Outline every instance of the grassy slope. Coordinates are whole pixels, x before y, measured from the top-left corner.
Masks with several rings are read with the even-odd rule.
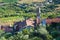
[[[23,16],[25,15],[26,16],[28,17],[28,16],[33,16],[34,14],[25,14],[24,15],[22,14],[22,16],[6,17],[4,18],[4,17],[3,18],[0,18],[0,25],[12,25],[14,22],[17,22],[17,21],[23,21],[24,20],[24,17]],[[29,15],[27,16],[27,15]]]
[[[0,0],[1,3],[3,1],[1,0]]]
[[[22,0],[18,2],[21,3],[27,3],[38,2],[42,2],[46,0]]]
[[[25,19],[22,17],[16,16],[14,17],[10,17],[4,18],[0,18],[0,25],[11,25],[15,22],[17,21],[21,21]],[[46,13],[42,14],[44,13],[41,14],[41,19],[47,18],[49,15],[56,15],[56,14],[56,12],[50,12]],[[60,14],[59,14],[56,16],[60,16]],[[45,16],[44,17],[44,15],[45,15]]]
[[[10,24],[13,24],[15,21],[20,21],[20,20],[23,20],[23,18],[20,17],[7,17],[7,18],[0,18],[0,25],[10,25]],[[23,0],[18,2],[26,2],[26,3],[31,3],[33,1],[33,2],[37,0]],[[47,17],[47,15],[50,15],[51,14],[52,15],[52,13],[51,12],[49,14],[46,15],[45,13],[45,16],[42,16],[43,19],[43,17],[46,18]],[[42,2],[43,0],[38,0],[38,1]],[[54,12],[53,13],[55,14]],[[44,15],[42,14],[42,15]],[[60,15],[59,16],[60,16]],[[45,16],[46,16],[46,17]]]
[[[0,25],[11,25],[15,22],[18,21],[22,20],[20,21],[24,20],[23,17],[17,17],[19,16],[15,17],[10,17],[4,18],[0,18]]]

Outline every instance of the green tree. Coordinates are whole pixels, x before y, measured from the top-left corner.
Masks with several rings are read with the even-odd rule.
[[[60,0],[53,0],[55,4],[60,4]]]
[[[11,4],[10,5],[11,8],[11,5],[19,1],[17,0],[1,0],[5,3]]]
[[[8,3],[14,3],[18,1],[19,0],[2,0],[3,2]]]

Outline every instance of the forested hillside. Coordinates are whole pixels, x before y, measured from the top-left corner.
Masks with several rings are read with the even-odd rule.
[[[41,10],[40,10],[41,11],[40,18],[42,22],[43,19],[53,19],[53,21],[56,21],[54,20],[55,18],[59,20],[60,19],[60,0],[52,0],[52,2],[50,2],[49,0],[0,0],[0,27],[2,25],[2,26],[11,26],[11,27],[14,27],[14,23],[16,23],[16,22],[22,22],[28,18],[33,18],[35,20],[37,15],[37,11],[36,11],[37,9],[36,9],[36,5],[35,4],[42,4],[38,6],[40,7]],[[43,26],[42,24],[39,25],[39,26],[36,26],[35,30],[34,27],[29,28],[28,27],[23,29],[21,32],[20,30],[17,33],[13,34],[14,33],[14,31],[13,32],[5,32],[5,31],[3,31],[4,29],[3,30],[0,30],[0,40],[60,40],[60,22],[55,23],[54,22],[50,24],[47,24]],[[49,23],[51,20],[49,20]],[[43,23],[41,22],[41,23]],[[49,2],[49,3],[48,2]],[[2,27],[3,28],[3,27]],[[9,29],[8,30],[9,30]]]

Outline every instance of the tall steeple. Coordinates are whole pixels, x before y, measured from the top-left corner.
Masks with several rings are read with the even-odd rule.
[[[36,8],[36,12],[37,16],[39,16],[40,18],[41,9],[38,5]]]
[[[41,18],[40,20],[41,15],[40,17],[41,13],[41,8],[45,6],[44,5],[41,1],[40,3],[36,3],[35,5],[36,9],[36,24],[39,25],[40,23]]]
[[[41,8],[40,9],[41,5],[40,3],[36,4],[35,3],[36,9],[36,24],[39,25],[40,24],[40,20]]]

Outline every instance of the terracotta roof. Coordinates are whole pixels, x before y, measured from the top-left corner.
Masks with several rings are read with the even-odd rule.
[[[46,19],[46,23],[49,24],[53,23],[51,22],[60,23],[60,18],[54,18],[52,19]]]

